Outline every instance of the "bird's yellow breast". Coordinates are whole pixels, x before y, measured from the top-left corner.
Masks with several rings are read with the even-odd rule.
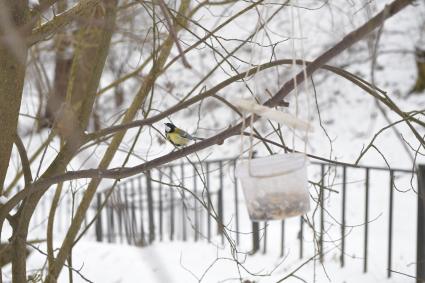
[[[189,143],[189,139],[185,138],[174,132],[170,133],[168,133],[166,134],[166,138],[174,144],[174,145],[179,146],[187,145]]]

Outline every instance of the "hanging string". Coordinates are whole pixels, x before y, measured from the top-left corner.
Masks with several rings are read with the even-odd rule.
[[[309,121],[311,117],[311,109],[310,97],[311,91],[307,76],[306,63],[305,59],[304,44],[303,40],[304,40],[301,16],[298,7],[296,10],[296,14],[298,26],[298,31],[300,39],[300,43],[299,44],[301,56],[300,56],[302,64],[302,71],[305,78],[304,81],[304,87],[307,103],[306,107],[307,109],[307,120]],[[294,11],[297,5],[298,0],[293,0],[291,7],[291,21],[292,55],[292,64],[291,68],[295,69],[297,64],[296,63],[296,57],[297,53],[295,45],[295,35],[296,37],[295,28],[295,15]],[[299,93],[298,84],[296,76],[296,72],[293,72],[294,87],[295,93],[295,115],[298,119],[299,113]],[[306,153],[307,152],[308,138],[308,130],[306,130],[304,136],[304,148],[303,152]],[[295,131],[293,128],[292,133],[292,145],[295,150]]]
[[[302,67],[304,78],[304,86],[307,103],[307,121],[310,121],[311,115],[311,111],[310,107],[311,107],[310,99],[311,93],[312,95],[311,88],[309,82],[307,78],[307,73],[305,57],[304,48],[304,40],[301,16],[299,10],[300,9],[297,9],[297,13],[298,25],[300,37],[300,47],[301,55]],[[304,153],[307,153],[307,148],[309,136],[308,135],[308,130],[305,131],[304,142]],[[297,1],[298,0],[294,0],[296,4]]]
[[[292,71],[292,74],[294,82],[295,98],[295,115],[298,119],[298,110],[299,112],[298,105],[298,85],[296,75],[296,58],[295,37],[295,24],[294,7],[294,3],[292,3],[290,7],[291,21],[291,31],[290,35],[292,40],[291,39],[292,63],[291,67]],[[295,149],[295,129],[292,129],[292,148]]]
[[[253,63],[256,52],[256,48],[255,43],[256,42],[261,25],[262,19],[262,13],[257,9],[259,17],[258,21],[255,28],[255,31],[251,45],[252,45],[250,57],[249,62],[248,60],[249,65],[249,69],[253,68],[254,64]],[[246,114],[243,110],[243,118],[240,139],[241,144],[240,149],[240,159],[242,159],[243,151],[244,153],[243,146],[243,136],[244,130],[246,126],[245,119],[246,121]],[[252,114],[251,117],[250,130],[251,134],[250,137],[249,160],[252,158],[252,150],[253,144],[252,139],[253,139],[252,135],[253,129],[253,120],[254,116]],[[252,76],[254,77],[254,85],[255,87],[254,98],[256,98],[255,95],[257,92],[257,74],[260,70],[260,66],[258,63],[256,70]],[[248,71],[243,79],[243,81],[246,87],[249,88],[247,81],[248,76],[249,77]],[[269,10],[265,7],[266,13]],[[263,37],[264,40],[264,34]]]

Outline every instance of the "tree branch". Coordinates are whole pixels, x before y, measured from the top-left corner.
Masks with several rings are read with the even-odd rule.
[[[21,160],[23,175],[24,173],[25,187],[26,187],[33,181],[31,172],[30,163],[23,143],[21,139],[17,133],[15,135],[15,144],[17,148]]]
[[[55,33],[58,30],[62,28],[76,18],[80,16],[87,11],[91,9],[96,5],[102,1],[100,0],[80,0],[76,5],[64,12],[57,15],[51,20],[47,22],[36,28],[34,28],[31,35],[27,37],[27,42],[28,46],[32,46],[40,41],[44,40]]]
[[[264,70],[281,65],[288,65],[293,64],[293,59],[282,59],[263,64],[259,66],[256,66],[245,72],[241,73],[229,78],[210,89],[195,96],[183,102],[180,102],[166,110],[156,115],[146,119],[133,121],[129,123],[122,124],[103,129],[97,132],[91,133],[86,136],[86,142],[111,134],[137,127],[150,125],[163,119],[204,99],[214,95],[227,86],[236,81]],[[326,65],[319,67],[321,68],[330,71],[349,80],[367,92],[371,93],[375,97],[388,106],[390,104],[382,97],[376,91],[383,93],[384,91],[377,87],[370,84],[359,77],[349,72],[337,67]],[[298,59],[294,62],[299,65],[303,64],[302,60]],[[305,61],[305,64],[312,64],[309,61]],[[276,104],[280,106],[283,100]]]
[[[93,169],[77,171],[70,171],[66,173],[48,178],[40,179],[29,187],[17,194],[4,205],[0,210],[0,216],[16,205],[21,200],[28,195],[42,189],[57,183],[77,179],[84,178],[103,179],[101,178],[120,179],[144,172],[151,169],[178,159],[216,144],[220,144],[229,137],[240,134],[242,127],[245,123],[241,122],[239,124],[227,129],[212,137],[177,151],[175,151],[155,159],[133,167],[108,169],[104,170]],[[341,41],[307,65],[306,70],[307,77],[320,68],[331,59],[338,55],[346,49],[362,39],[366,35],[372,31],[384,21],[383,12],[382,11],[363,25],[343,38]],[[267,101],[264,105],[269,106],[274,106],[281,102],[295,87],[293,79],[289,79],[283,86],[272,98]],[[411,0],[396,0],[386,7],[388,13],[386,19],[396,14],[413,1]],[[305,80],[304,71],[300,71],[296,77],[296,82],[301,83]],[[140,123],[146,123],[147,119],[137,122]],[[246,121],[245,125],[249,124],[250,116]],[[172,108],[180,108],[179,104]],[[189,100],[181,105],[191,101]]]

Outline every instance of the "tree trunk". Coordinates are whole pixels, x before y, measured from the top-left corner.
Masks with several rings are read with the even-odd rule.
[[[56,56],[54,82],[53,88],[48,97],[44,114],[44,116],[41,120],[41,123],[39,127],[41,129],[45,127],[52,127],[55,120],[57,111],[65,100],[68,81],[69,76],[72,64],[72,58],[68,58],[58,50]]]
[[[48,95],[44,116],[41,120],[40,129],[44,127],[51,127],[56,119],[56,115],[61,106],[65,101],[70,73],[73,60],[73,56],[70,50],[71,36],[66,30],[64,31],[60,31],[55,37],[55,46],[56,50],[55,59],[55,65],[53,89]],[[60,0],[57,4],[57,12],[61,13],[67,10],[67,0]]]
[[[117,0],[106,0],[87,12],[87,21],[83,28],[78,32],[76,40],[77,43],[69,78],[66,99],[67,107],[64,112],[58,113],[57,120],[54,125],[63,138],[65,143],[58,155],[46,171],[40,178],[45,178],[62,173],[79,148],[82,136],[90,116],[101,76],[108,52],[115,21]],[[24,282],[26,271],[25,260],[22,256],[28,234],[29,223],[33,213],[39,201],[48,188],[48,186],[24,200],[16,216],[17,220],[17,226],[12,236],[15,253],[12,264],[13,282]],[[56,282],[58,276],[48,277],[47,282]]]
[[[8,40],[0,41],[0,99],[3,103],[0,103],[0,132],[3,133],[0,143],[0,195],[2,195],[4,182],[8,167],[11,152],[14,140],[14,133],[16,132],[24,80],[26,67],[27,48],[17,32],[17,28],[24,25],[28,18],[29,13],[27,0],[0,0],[0,36],[7,38]]]
[[[0,98],[2,102],[0,105],[0,132],[4,134],[0,140],[0,196],[3,192],[3,187],[9,163],[9,161],[17,127],[18,120],[26,68],[27,48],[23,40],[18,33],[17,29],[25,24],[29,17],[28,0],[0,0],[0,37],[8,39],[0,41]],[[26,253],[26,243],[24,243],[23,248],[19,250],[19,254],[23,259],[25,263]],[[25,282],[26,278],[25,273],[20,273],[17,278],[21,282]],[[18,254],[13,248],[11,253],[12,259]],[[3,219],[0,224],[3,225]]]
[[[417,72],[417,77],[415,85],[411,91],[411,93],[415,92],[419,93],[425,90],[425,46],[420,47],[418,46],[415,51],[416,58]]]

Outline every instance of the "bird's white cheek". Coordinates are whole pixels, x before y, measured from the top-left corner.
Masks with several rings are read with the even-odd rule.
[[[166,126],[165,129],[166,132],[170,132],[171,128],[170,130],[170,127]]]

